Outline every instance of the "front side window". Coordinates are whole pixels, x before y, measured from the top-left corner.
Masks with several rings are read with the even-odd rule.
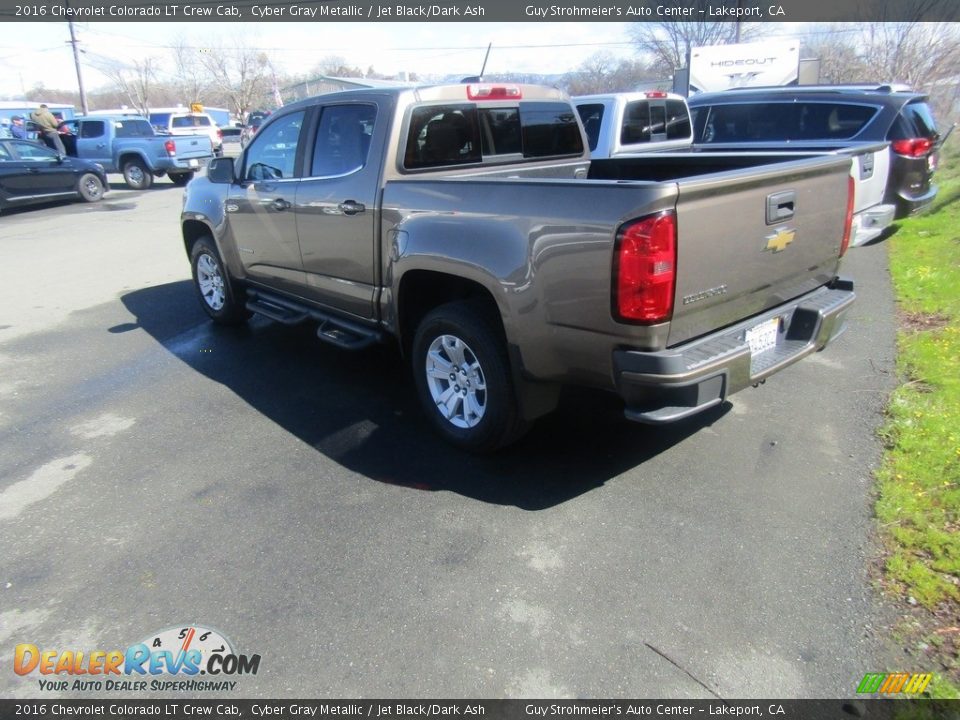
[[[310,177],[327,177],[348,174],[363,168],[366,163],[376,115],[376,107],[372,105],[357,104],[324,107],[322,111],[312,158]]]
[[[299,111],[285,116],[276,120],[258,132],[245,154],[245,179],[251,181],[262,181],[295,178],[297,149],[304,118],[304,111]]]

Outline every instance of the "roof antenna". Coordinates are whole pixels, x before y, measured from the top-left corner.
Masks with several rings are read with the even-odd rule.
[[[492,42],[490,42],[486,51],[480,74],[476,76],[469,76],[462,79],[460,83],[471,83],[482,82],[486,66],[492,46]]]

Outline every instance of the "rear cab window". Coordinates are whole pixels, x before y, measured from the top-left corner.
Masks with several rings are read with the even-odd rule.
[[[627,102],[620,134],[620,145],[626,145],[689,138],[691,134],[690,119],[686,104],[680,100],[668,100],[660,102],[645,100]]]
[[[588,140],[589,149],[594,152],[598,145],[605,107],[602,103],[584,103],[576,106],[586,133]]]
[[[581,155],[584,150],[580,127],[572,107],[568,103],[545,101],[520,101],[513,105],[499,104],[488,106],[468,102],[414,106],[409,116],[403,167],[409,170],[489,163],[516,162],[523,159],[546,159]]]

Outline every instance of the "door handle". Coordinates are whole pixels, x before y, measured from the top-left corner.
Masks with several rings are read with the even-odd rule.
[[[337,205],[338,209],[346,215],[354,215],[365,211],[365,205],[352,200],[347,200]]]
[[[795,191],[785,191],[776,193],[767,196],[766,213],[766,224],[771,225],[791,219],[794,215],[796,210],[796,195]]]
[[[271,203],[271,207],[277,211],[283,211],[288,209],[291,207],[291,203],[281,198],[277,198]]]
[[[102,149],[106,147],[106,144],[102,143],[96,145],[97,149]]]

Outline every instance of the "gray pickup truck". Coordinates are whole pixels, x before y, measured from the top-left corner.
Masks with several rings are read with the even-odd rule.
[[[822,348],[841,332],[854,297],[852,282],[838,277],[838,263],[848,244],[853,209],[849,158],[832,156],[779,158],[716,154],[590,160],[582,126],[568,96],[536,85],[473,85],[354,91],[324,95],[284,107],[271,116],[239,158],[217,158],[185,191],[181,234],[202,308],[217,323],[238,323],[256,312],[281,323],[317,322],[320,339],[348,349],[394,338],[411,364],[418,395],[433,426],[450,442],[473,451],[491,451],[516,439],[533,419],[554,409],[561,385],[574,384],[612,391],[622,396],[629,420],[664,424],[693,415]]]
[[[210,140],[206,135],[174,136],[156,134],[147,119],[138,117],[102,115],[85,117],[64,122],[71,134],[62,136],[68,155],[100,163],[108,173],[121,172],[128,187],[140,190],[150,188],[154,178],[166,175],[177,185],[185,185],[213,154]]]

